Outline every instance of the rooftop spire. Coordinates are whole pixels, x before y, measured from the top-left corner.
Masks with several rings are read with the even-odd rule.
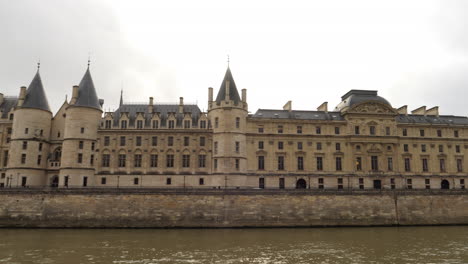
[[[123,89],[121,89],[120,101],[119,106],[122,106],[123,104]]]
[[[227,58],[227,66],[229,69],[230,64],[229,66],[230,62],[230,58],[228,53]]]
[[[225,75],[218,93],[216,98],[216,102],[219,104],[222,101],[226,99],[226,94],[228,95],[229,100],[230,100],[234,101],[234,105],[240,102],[240,97],[235,83],[230,69],[229,66],[226,71]]]
[[[51,112],[42,82],[39,71],[40,66],[40,62],[38,62],[38,70],[35,75],[27,90],[26,91],[24,102],[22,105],[23,108],[32,108],[39,109]]]
[[[78,96],[74,105],[79,106],[95,108],[101,110],[101,106],[98,99],[96,91],[90,72],[89,65],[89,61],[88,63],[88,67],[79,85]]]

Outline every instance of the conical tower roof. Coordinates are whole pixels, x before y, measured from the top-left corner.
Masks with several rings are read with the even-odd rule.
[[[88,67],[79,85],[78,93],[78,97],[74,105],[79,106],[95,108],[101,110],[101,106],[99,102],[92,78],[90,72],[89,67]]]
[[[226,87],[228,81],[229,83],[229,89],[228,91],[230,100],[234,101],[234,104],[238,104],[241,100],[235,83],[231,72],[230,68],[228,67],[223,80],[220,88],[216,98],[216,102],[219,103],[223,100],[225,100],[226,94]]]
[[[26,91],[25,99],[21,107],[26,108],[32,108],[39,109],[51,112],[49,105],[43,86],[40,75],[38,70],[31,83]]]

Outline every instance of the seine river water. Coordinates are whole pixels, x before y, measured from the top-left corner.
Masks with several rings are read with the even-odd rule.
[[[449,226],[447,227],[389,227],[367,228],[312,228],[266,229],[139,229],[122,230],[116,229],[99,230],[79,229],[0,229],[0,263],[118,263],[122,264],[157,263],[336,263],[451,263],[468,263],[468,226]]]

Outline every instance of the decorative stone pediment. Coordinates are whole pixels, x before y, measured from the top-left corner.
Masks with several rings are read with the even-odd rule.
[[[375,114],[392,115],[396,115],[398,114],[396,110],[390,107],[389,106],[378,102],[369,101],[367,102],[363,102],[356,105],[346,111],[348,113],[369,114]]]

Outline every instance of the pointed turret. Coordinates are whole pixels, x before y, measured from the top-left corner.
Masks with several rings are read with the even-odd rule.
[[[90,72],[89,67],[88,67],[86,72],[81,81],[79,85],[78,94],[78,96],[74,105],[77,106],[89,107],[94,108],[101,110],[101,106],[99,102],[92,78]]]
[[[123,104],[123,89],[121,90],[120,101],[119,106],[122,106]]]
[[[216,98],[216,103],[219,104],[224,100],[231,100],[235,103],[233,104],[238,104],[241,100],[235,83],[231,72],[230,68],[228,67],[219,91]]]
[[[23,104],[22,103],[21,107],[26,108],[31,108],[44,110],[50,112],[51,112],[49,105],[43,86],[40,75],[38,70],[36,74],[31,83],[26,91]]]

